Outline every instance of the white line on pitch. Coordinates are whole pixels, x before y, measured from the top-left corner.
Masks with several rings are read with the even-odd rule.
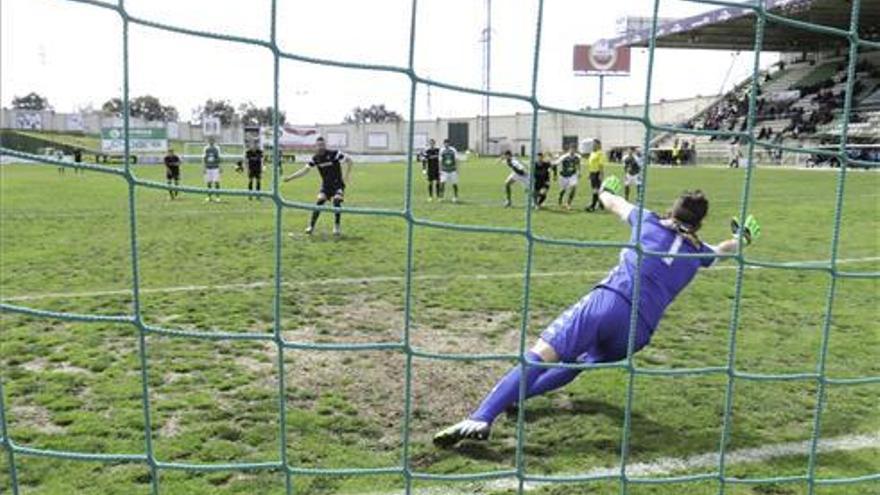
[[[227,209],[222,206],[217,209],[176,207],[168,203],[152,203],[138,211],[152,217],[174,217],[224,216],[264,216],[268,218],[274,213],[271,201],[266,199],[264,208],[254,204],[252,208],[239,210]],[[126,209],[112,210],[83,210],[72,212],[51,210],[47,211],[19,210],[7,210],[1,215],[5,221],[26,221],[33,220],[104,217],[122,221],[128,221],[128,213]],[[454,208],[498,208],[500,201],[473,200],[454,205],[449,205],[451,209],[446,211],[455,211]],[[805,194],[778,194],[758,200],[761,204],[789,202],[793,199],[805,197]],[[389,209],[401,211],[404,205],[373,201],[361,201],[351,206]],[[721,205],[738,205],[742,203],[739,198],[713,200],[713,207],[717,209]],[[875,198],[879,195],[875,192],[857,194],[848,194],[846,199]],[[287,209],[291,215],[303,210]],[[522,210],[523,206],[521,202],[513,211]],[[226,204],[235,204],[231,199]],[[421,207],[417,206],[416,210],[421,212]],[[191,202],[188,206],[195,206]],[[576,210],[572,215],[578,214]],[[312,200],[306,199],[307,203]]]
[[[627,477],[665,477],[679,473],[700,470],[714,470],[718,465],[718,451],[686,457],[664,457],[648,462],[627,464]],[[768,445],[731,451],[726,454],[725,465],[760,463],[784,457],[808,455],[811,447],[811,441],[795,441]],[[465,482],[460,484],[461,488],[443,487],[426,487],[412,492],[418,495],[453,495],[479,493],[486,493],[492,490],[514,490],[518,488],[518,482],[514,477],[483,482]],[[842,436],[820,440],[816,449],[818,453],[842,452],[866,449],[880,448],[880,431],[868,434]],[[619,476],[620,466],[609,466],[576,473],[566,473],[558,476]],[[530,491],[549,484],[548,483],[525,482],[523,490]],[[399,492],[375,492],[371,495],[389,494]]]
[[[209,285],[191,285],[140,289],[140,294],[210,291],[245,290],[273,287],[274,283],[270,281],[256,281],[258,282]],[[385,276],[333,278],[294,282],[283,282],[282,287],[293,287],[323,285],[347,285],[390,282],[403,282],[404,276]],[[57,298],[81,298],[123,295],[131,295],[131,289],[111,290],[30,294],[1,298],[1,302],[10,302]],[[422,281],[459,279],[479,280],[501,280],[523,278],[523,272],[509,272],[511,273],[455,275],[432,274],[414,275],[413,280]],[[609,270],[593,270],[591,271],[566,271],[532,272],[532,278],[548,278],[577,275],[606,275]],[[862,257],[836,260],[840,264],[848,264],[865,262],[880,261],[880,257]],[[814,264],[818,265],[827,264],[828,260],[811,260],[786,263],[782,265]],[[708,271],[735,270],[738,265],[731,264],[712,268]],[[762,267],[749,265],[748,269],[762,269]]]

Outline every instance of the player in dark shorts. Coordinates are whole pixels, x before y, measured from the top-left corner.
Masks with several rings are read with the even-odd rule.
[[[331,200],[334,207],[338,208],[343,204],[345,186],[349,179],[352,167],[352,159],[340,151],[327,149],[324,137],[319,137],[316,142],[317,151],[307,165],[285,178],[285,182],[293,180],[305,175],[313,168],[317,168],[321,176],[322,182],[321,188],[317,196],[317,205],[322,205]],[[313,231],[320,214],[320,210],[314,210],[309,224],[305,231],[306,235],[311,235]],[[341,235],[341,213],[336,212],[333,232],[336,236]],[[344,162],[346,166],[344,173],[342,166]]]
[[[436,192],[439,197],[440,165],[440,149],[437,147],[434,139],[430,139],[428,147],[419,154],[419,158],[422,163],[422,170],[425,175],[428,182],[428,202],[433,201]]]
[[[75,149],[73,153],[74,162],[78,165],[82,163],[82,150],[80,149]],[[77,174],[84,173],[84,169],[83,169],[79,167],[75,167],[74,170],[76,175]]]
[[[173,185],[175,186],[179,185],[180,175],[180,166],[181,160],[174,152],[174,150],[169,148],[165,157],[164,158],[164,163],[166,170],[166,181],[169,186]],[[178,190],[169,189],[169,194],[171,201],[177,198],[179,194]]]
[[[252,143],[250,147],[245,154],[245,161],[247,162],[248,180],[248,190],[252,190],[261,191],[261,180],[263,168],[263,152],[259,148],[258,143]],[[260,200],[261,199],[258,195],[256,199]],[[249,200],[252,198],[249,195]]]
[[[534,168],[534,196],[535,208],[540,209],[546,200],[550,188],[551,172],[555,181],[557,174],[557,167],[550,161],[545,159],[543,152],[538,152]]]

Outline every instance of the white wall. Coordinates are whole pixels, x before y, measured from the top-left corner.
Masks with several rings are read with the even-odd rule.
[[[613,146],[643,145],[645,128],[641,121],[625,121],[602,118],[588,118],[541,112],[538,116],[538,145],[542,151],[561,151],[563,136],[577,136],[579,140],[589,137],[602,139],[606,149]],[[354,153],[393,155],[407,153],[409,124],[401,122],[386,124],[318,124],[318,128],[323,136],[344,137],[345,145],[338,148]],[[518,152],[525,146],[525,153],[530,153],[532,120],[531,112],[511,115],[493,116],[491,122],[492,140],[498,143],[487,150],[493,154],[509,148]],[[480,130],[483,124],[481,117],[443,118],[426,121],[415,121],[414,128],[416,136],[433,138],[440,144],[447,136],[448,124],[452,122],[466,122],[469,126],[469,148],[484,154],[488,148],[481,141]],[[684,121],[713,102],[716,97],[697,97],[689,99],[666,101],[650,105],[650,119],[655,124],[673,124]],[[38,121],[41,129],[58,132],[80,130],[70,128],[72,123],[69,114],[50,112],[31,112],[4,109],[0,111],[0,128],[21,128],[31,117]],[[87,134],[99,134],[102,127],[122,126],[121,119],[97,114],[83,114],[80,123]],[[177,122],[177,139],[188,141],[203,141],[202,128],[185,122]],[[639,118],[643,116],[643,105],[604,108],[600,113],[604,115],[623,115]],[[220,143],[239,143],[244,140],[241,126],[223,127]],[[131,118],[130,127],[161,127],[167,124]],[[375,134],[373,144],[384,141],[385,146],[370,146],[370,134]],[[291,124],[295,127],[315,127],[311,125]],[[416,142],[416,148],[422,147]]]
[[[583,139],[589,137],[602,139],[606,147],[633,145],[641,146],[644,140],[645,126],[639,121],[625,121],[602,118],[588,118],[541,112],[538,116],[538,144],[541,150],[554,151],[561,150],[563,136],[571,135]],[[339,148],[356,153],[371,153],[400,154],[406,152],[409,125],[405,122],[391,124],[317,124],[321,134],[345,134],[347,144]],[[512,115],[492,116],[490,125],[492,141],[499,141],[499,149],[490,149],[494,154],[510,147],[518,153],[524,145],[526,153],[530,153],[532,120],[531,112]],[[652,123],[669,125],[685,121],[713,102],[718,97],[712,96],[662,102],[650,105],[650,118]],[[414,127],[415,135],[426,134],[440,143],[446,138],[449,123],[464,122],[469,123],[469,148],[485,154],[486,146],[481,142],[480,130],[483,124],[481,117],[465,118],[441,118],[429,121],[416,121]],[[639,118],[643,116],[644,109],[642,105],[602,109],[604,115],[622,115]],[[369,133],[386,133],[388,137],[388,147],[384,149],[367,147]]]

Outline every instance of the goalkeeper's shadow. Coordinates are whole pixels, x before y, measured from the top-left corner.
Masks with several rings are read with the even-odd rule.
[[[564,405],[548,397],[529,401],[524,412],[526,443],[526,449],[529,455],[548,456],[558,455],[558,445],[546,444],[540,439],[544,436],[541,431],[547,428],[557,429],[570,420],[581,422],[589,417],[603,416],[602,423],[615,423],[622,427],[625,412],[623,407],[599,400],[583,398],[572,398]],[[515,453],[515,429],[516,416],[508,414],[503,422],[499,421],[500,430],[510,430],[510,435],[505,431],[495,431],[494,440],[487,443],[465,441],[455,450],[457,454],[477,460],[497,462],[505,462]],[[676,434],[675,428],[659,423],[636,411],[631,411],[631,425],[635,435],[658,435],[665,438]],[[608,441],[587,434],[584,438],[574,440],[576,450],[581,452],[596,451],[605,451],[619,448],[616,444],[612,445]],[[502,442],[497,441],[501,436],[508,437]],[[658,450],[662,448],[658,443]]]
[[[623,407],[596,399],[573,397],[568,398],[567,403],[561,405],[555,400],[548,399],[527,401],[525,411],[525,420],[529,423],[538,422],[542,420],[558,418],[570,418],[576,416],[594,416],[601,415],[613,420],[619,420],[622,424],[625,412]],[[634,409],[631,413],[631,418],[634,423],[637,421],[652,428],[660,425]]]

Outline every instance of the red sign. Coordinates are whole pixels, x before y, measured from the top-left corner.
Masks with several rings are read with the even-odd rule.
[[[630,71],[630,46],[611,46],[607,41],[601,40],[593,45],[575,45],[573,55],[573,71],[588,75],[597,74],[605,74],[628,75]]]

